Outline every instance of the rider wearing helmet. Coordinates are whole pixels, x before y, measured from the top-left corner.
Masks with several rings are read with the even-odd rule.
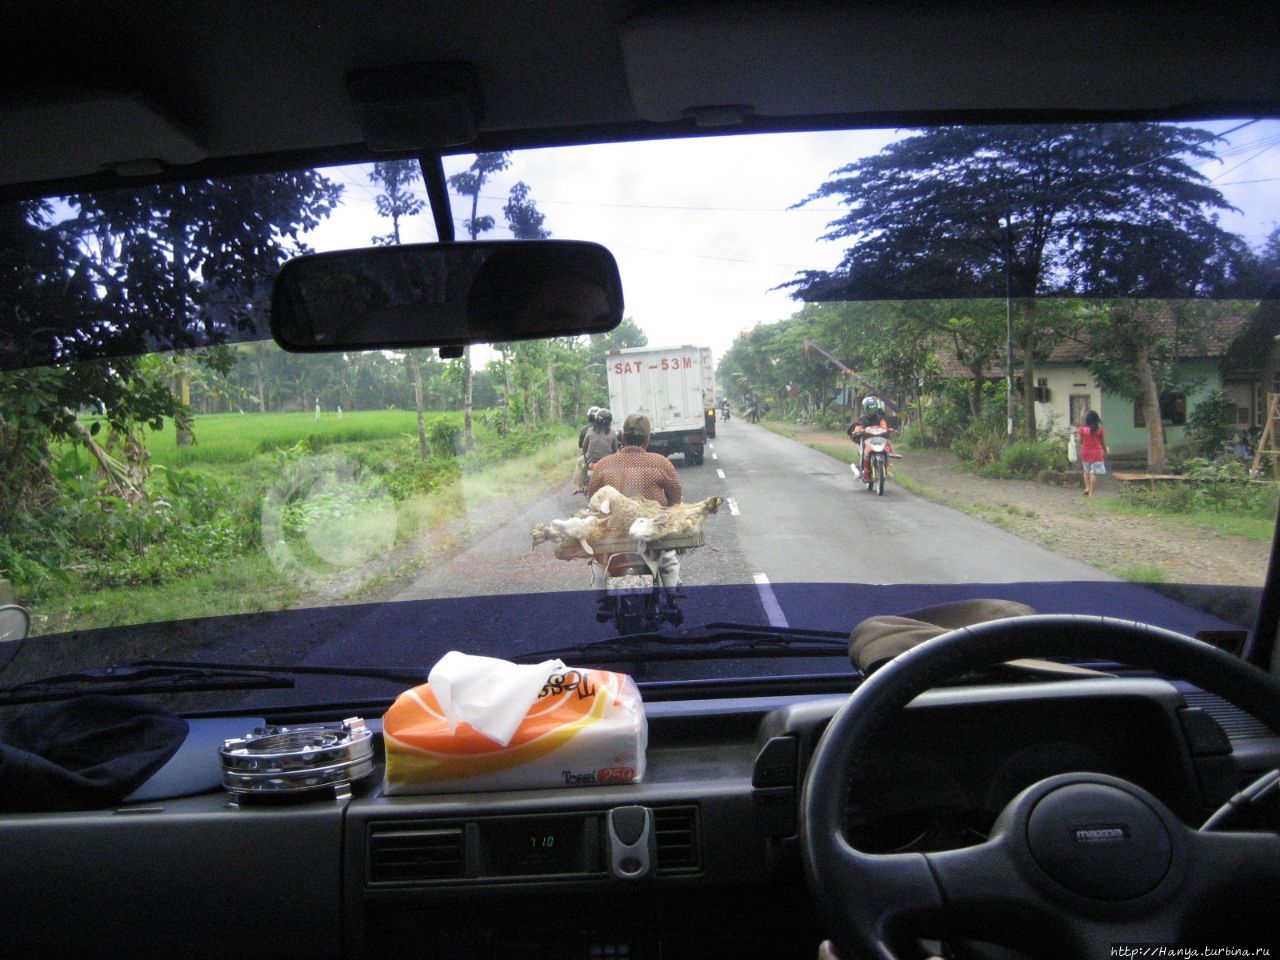
[[[575,493],[585,493],[587,483],[589,479],[588,462],[586,454],[586,447],[588,434],[596,424],[600,407],[593,405],[587,411],[587,423],[581,428],[578,441],[579,448],[582,453],[575,465],[573,480]]]
[[[581,443],[586,466],[590,468],[600,459],[618,451],[619,445],[617,434],[612,428],[612,412],[606,408],[597,408],[593,424],[584,433]]]
[[[874,395],[869,395],[862,400],[862,415],[851,424],[847,432],[851,440],[857,447],[861,461],[862,448],[861,435],[868,427],[888,428],[883,405]]]
[[[600,407],[593,405],[588,409],[587,416],[587,423],[581,428],[579,438],[579,447],[582,448],[585,440],[586,433],[596,421],[596,417]]]
[[[884,408],[879,399],[872,395],[868,395],[862,402],[862,415],[850,426],[848,433],[851,439],[857,434],[862,432],[866,427],[875,426],[887,428],[888,425],[884,415]]]

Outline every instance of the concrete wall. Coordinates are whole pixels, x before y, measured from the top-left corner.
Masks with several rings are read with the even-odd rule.
[[[1036,385],[1042,379],[1046,380],[1050,395],[1049,402],[1035,404],[1037,428],[1040,432],[1067,433],[1072,427],[1070,420],[1070,399],[1073,395],[1089,397],[1086,409],[1100,410],[1103,399],[1101,390],[1097,387],[1087,369],[1081,366],[1044,366],[1036,369],[1035,376]]]

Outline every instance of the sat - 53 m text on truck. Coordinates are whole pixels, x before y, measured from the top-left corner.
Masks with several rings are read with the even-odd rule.
[[[692,464],[702,464],[708,435],[705,412],[715,400],[706,393],[706,384],[713,381],[710,348],[683,345],[675,347],[644,347],[613,350],[606,355],[606,364],[610,407],[618,418],[641,413],[650,419],[652,431],[649,450],[666,455],[682,454]]]

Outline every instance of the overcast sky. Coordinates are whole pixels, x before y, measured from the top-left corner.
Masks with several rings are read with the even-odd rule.
[[[718,360],[740,331],[789,316],[799,306],[783,292],[770,290],[804,269],[829,269],[841,260],[843,245],[817,239],[842,210],[831,199],[788,210],[814,190],[839,166],[877,151],[907,131],[867,131],[766,135],[604,145],[516,152],[511,168],[496,175],[482,191],[480,213],[493,216],[498,225],[483,238],[508,237],[501,209],[512,184],[526,182],[554,238],[595,240],[610,248],[620,264],[628,314],[645,330],[652,345],[694,344],[712,346]],[[1261,121],[1234,132],[1218,149],[1220,160],[1199,165],[1241,213],[1224,216],[1223,225],[1258,246],[1280,221],[1280,121]],[[326,171],[347,185],[345,205],[308,240],[320,251],[368,245],[372,235],[389,233],[389,221],[376,216],[373,199],[378,192],[364,167]],[[401,226],[404,243],[435,240],[431,217],[425,213]],[[456,196],[453,208],[460,238],[470,205]],[[1218,133],[1240,125],[1240,120],[1196,124]],[[446,160],[447,173],[467,168],[471,156]]]

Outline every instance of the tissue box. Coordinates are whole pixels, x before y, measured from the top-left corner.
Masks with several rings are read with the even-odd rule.
[[[640,692],[629,675],[606,671],[549,666],[549,672],[533,674],[534,685],[525,685],[526,694],[504,685],[510,668],[525,671],[533,669],[471,656],[466,663],[473,671],[466,686],[436,677],[440,663],[428,683],[403,692],[382,719],[386,760],[384,790],[389,795],[603,785],[635,782],[644,777],[647,725]],[[506,728],[496,734],[488,722],[493,714],[518,708],[524,703],[529,704],[505,744]]]

